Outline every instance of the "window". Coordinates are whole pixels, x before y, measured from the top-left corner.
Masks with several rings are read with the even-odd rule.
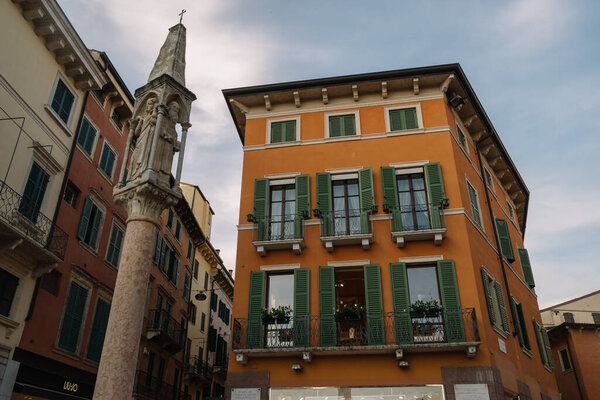
[[[186,269],[185,270],[184,282],[183,293],[183,298],[187,301],[189,302],[190,298],[191,284],[191,276],[190,272]]]
[[[117,111],[115,110],[114,109],[111,115],[111,119],[119,130],[121,130],[123,125],[121,121],[121,117]]]
[[[3,269],[0,269],[0,315],[7,317],[9,317],[13,300],[19,281],[19,279],[15,276]]]
[[[531,350],[531,348],[523,311],[522,305],[515,299],[511,297],[511,305],[514,317],[516,315],[515,321],[514,321],[518,336],[521,347],[529,351]]]
[[[468,155],[468,148],[466,139],[465,135],[462,130],[457,123],[456,127],[458,139],[460,145],[467,153]]]
[[[425,302],[432,301],[438,304],[441,303],[440,298],[436,266],[409,266],[407,269],[408,286],[410,297],[409,297],[411,305],[420,302]]]
[[[270,122],[270,143],[276,143],[296,141],[296,120],[292,120],[290,121],[284,121]]]
[[[493,182],[493,180],[491,174],[487,168],[484,168],[484,174],[486,182],[487,187],[493,192],[495,193],[495,188]]]
[[[592,313],[592,317],[594,322],[594,324],[599,324],[600,326],[600,313]]]
[[[285,240],[294,238],[294,223],[296,215],[296,208],[295,210],[296,201],[295,184],[281,185],[270,186],[270,209],[269,240]]]
[[[198,260],[195,260],[194,263],[193,273],[194,279],[198,280],[199,264]]]
[[[482,219],[479,206],[479,201],[477,192],[468,180],[467,183],[470,204],[474,220],[475,220],[476,224],[482,227]]]
[[[394,109],[389,110],[389,119],[390,131],[396,131],[414,129],[418,128],[417,110],[414,106],[410,108]]]
[[[104,142],[103,148],[99,164],[99,168],[112,180],[113,171],[116,158],[116,154],[115,153],[108,144],[107,142]]]
[[[51,103],[51,107],[56,113],[63,122],[68,123],[69,118],[74,100],[74,96],[69,90],[63,80],[59,78],[53,95]]]
[[[70,180],[65,187],[65,191],[63,197],[64,201],[70,205],[71,207],[76,208],[77,204],[77,201],[81,192],[80,191]]]
[[[229,319],[230,311],[226,304],[220,300],[219,301],[218,317],[227,325],[229,325]]]
[[[206,315],[203,311],[201,315],[201,325],[200,327],[203,332],[205,331],[205,327]]]
[[[110,304],[102,299],[98,299],[95,312],[89,344],[88,345],[87,358],[92,361],[99,362],[102,351],[110,310]]]
[[[49,175],[35,160],[32,164],[27,181],[19,207],[19,212],[24,216],[33,222],[37,222],[37,219],[45,193],[49,179]]]
[[[174,235],[177,240],[179,241],[180,238],[181,224],[179,220],[177,220],[176,224],[175,235]]]
[[[82,121],[78,137],[77,142],[80,146],[87,154],[91,156],[93,150],[96,137],[97,130],[89,121],[85,116]]]
[[[180,261],[176,254],[172,249],[168,248],[168,264],[164,267],[166,267],[166,271],[164,271],[171,282],[178,288],[179,277],[180,265]]]
[[[190,307],[190,322],[195,325],[196,321],[197,307],[193,304],[191,304]]]
[[[103,213],[95,204],[90,197],[86,197],[77,235],[78,238],[95,250],[97,247],[97,240],[99,236],[99,232],[103,221]]]
[[[570,312],[565,312],[563,313],[564,321],[567,323],[575,323],[574,318],[574,314]]]
[[[207,290],[208,288],[208,284],[209,276],[207,272],[205,272],[204,275],[204,290]]]
[[[563,372],[568,372],[572,370],[572,366],[569,353],[567,348],[566,348],[559,350],[559,356],[561,364],[561,368]]]
[[[121,250],[122,243],[124,235],[124,231],[116,224],[113,224],[106,258],[107,261],[114,266],[118,266]]]
[[[513,220],[514,220],[514,210],[512,206],[507,201],[507,206],[510,219]]]
[[[58,347],[71,352],[76,352],[78,347],[80,330],[82,326],[86,303],[88,294],[88,290],[75,282],[71,282],[70,288],[66,302],[61,329],[59,334]]]
[[[496,225],[496,229],[498,234],[502,255],[511,263],[515,261],[515,257],[509,232],[509,228],[505,219],[495,218]]]
[[[424,175],[423,173],[407,174],[397,175],[397,184],[400,212],[401,212],[402,224],[403,229],[409,231],[431,229],[429,214],[429,206],[428,206]]]
[[[167,226],[170,230],[172,228],[173,224],[174,213],[172,209],[170,208],[168,211]]]
[[[361,234],[361,214],[359,192],[359,186],[358,179],[348,179],[350,180],[332,181],[333,205],[333,236]]]
[[[342,115],[330,115],[328,118],[328,137],[333,137],[352,136],[357,134],[356,114],[358,114],[358,112],[350,114]]]
[[[187,258],[190,262],[192,258],[192,245],[191,241],[188,241],[187,256]]]
[[[481,269],[483,284],[489,316],[491,324],[505,332],[509,332],[508,318],[504,300],[500,283],[494,279],[492,275],[488,273],[486,269],[483,266]]]
[[[146,388],[150,388],[152,384],[152,380],[154,369],[154,367],[155,353],[151,351],[149,352],[146,376]]]
[[[216,293],[212,292],[211,294],[211,298],[210,305],[211,310],[216,312],[217,310],[218,298]]]

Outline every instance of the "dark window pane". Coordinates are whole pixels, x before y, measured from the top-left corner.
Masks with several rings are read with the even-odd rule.
[[[409,285],[410,300],[411,304],[419,300],[423,301],[436,300],[439,304],[440,300],[437,279],[436,267],[411,267],[407,268],[407,272]]]

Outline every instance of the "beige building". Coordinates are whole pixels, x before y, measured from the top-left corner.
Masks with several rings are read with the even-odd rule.
[[[541,309],[542,322],[545,328],[550,328],[566,323],[600,324],[600,290],[582,296],[556,305],[545,309]]]
[[[15,347],[19,342],[37,278],[55,267],[63,259],[68,237],[61,229],[53,224],[54,214],[68,166],[73,143],[88,91],[98,89],[106,83],[106,78],[58,5],[54,0],[22,2],[6,1],[0,3],[0,24],[6,34],[0,37],[0,133],[2,142],[0,151],[0,398],[6,395],[2,389],[10,386],[16,372],[16,365],[10,360]]]

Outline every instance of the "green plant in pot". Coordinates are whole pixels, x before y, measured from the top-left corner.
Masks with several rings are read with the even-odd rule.
[[[263,323],[267,324],[271,324],[275,323],[284,324],[289,322],[292,311],[291,307],[287,306],[280,306],[278,307],[274,307],[269,310],[265,309],[262,312],[262,317]]]
[[[356,306],[353,304],[347,304],[337,310],[335,314],[335,320],[339,322],[348,321],[357,321],[362,319],[363,314],[364,310],[362,306]]]
[[[433,317],[438,316],[442,309],[442,308],[438,301],[434,299],[431,299],[426,301],[418,300],[411,304],[411,317]]]

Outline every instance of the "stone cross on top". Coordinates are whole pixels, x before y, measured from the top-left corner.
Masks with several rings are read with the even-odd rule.
[[[181,13],[177,14],[180,16],[180,20],[179,23],[181,24],[182,22],[183,14],[187,11],[184,9],[182,9]]]

